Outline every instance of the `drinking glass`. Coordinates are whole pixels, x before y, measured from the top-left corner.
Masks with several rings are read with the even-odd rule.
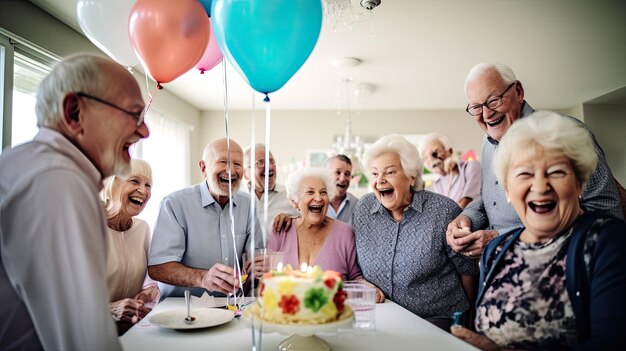
[[[376,289],[365,284],[354,282],[344,282],[343,288],[347,295],[345,303],[351,307],[354,313],[354,317],[353,328],[358,329],[371,330],[375,329],[375,319],[376,297]]]

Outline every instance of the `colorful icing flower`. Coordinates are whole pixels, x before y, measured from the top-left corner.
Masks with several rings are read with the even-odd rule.
[[[315,312],[319,311],[322,307],[328,303],[328,298],[327,298],[323,288],[312,288],[306,292],[304,300],[304,306],[309,309],[313,310]]]
[[[347,293],[342,289],[339,289],[335,295],[333,299],[338,311],[341,312],[344,310],[344,303],[347,297]]]
[[[271,290],[267,290],[262,297],[262,304],[264,309],[268,311],[271,311],[277,308],[278,297],[275,292]]]
[[[292,314],[292,315],[296,314],[299,310],[299,306],[300,302],[296,296],[294,295],[290,295],[288,296],[282,296],[281,300],[278,304],[278,305],[282,310],[284,314]]]
[[[327,278],[324,280],[324,284],[330,289],[333,289],[335,285],[336,281],[334,278]]]
[[[294,287],[298,284],[295,280],[283,280],[285,281],[280,282],[278,286],[279,292],[283,295],[291,295],[293,292]]]
[[[322,307],[320,311],[321,314],[328,320],[333,320],[337,318],[338,311],[334,303],[328,303]]]

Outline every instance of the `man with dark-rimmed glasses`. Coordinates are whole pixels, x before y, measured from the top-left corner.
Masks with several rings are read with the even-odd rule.
[[[61,61],[40,84],[37,95],[36,109],[38,133],[32,141],[4,151],[0,158],[0,334],[0,349],[47,350],[85,350],[90,349],[121,350],[115,325],[110,313],[106,269],[106,220],[99,194],[103,179],[112,175],[125,177],[130,171],[129,147],[150,134],[143,120],[144,103],[138,84],[125,68],[111,60],[91,55],[76,55]]]
[[[481,192],[448,227],[446,236],[448,243],[454,250],[478,259],[485,245],[496,236],[522,226],[522,223],[514,209],[507,200],[505,192],[498,182],[491,165],[499,142],[511,125],[517,120],[531,114],[535,111],[524,99],[524,90],[521,82],[517,80],[515,74],[510,67],[502,64],[481,63],[471,69],[465,81],[465,90],[468,101],[466,111],[486,133],[483,143],[481,162]],[[598,167],[582,193],[581,204],[584,209],[607,212],[619,218],[623,218],[618,191],[602,150],[593,137],[598,158]],[[572,117],[568,117],[573,119],[586,128],[585,124]]]

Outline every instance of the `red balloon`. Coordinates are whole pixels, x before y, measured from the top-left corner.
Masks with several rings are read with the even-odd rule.
[[[208,44],[210,33],[208,17],[201,3],[196,0],[137,0],[131,10],[129,18],[129,33],[131,44],[142,64],[157,83],[165,83],[170,82],[191,69],[201,58]]]

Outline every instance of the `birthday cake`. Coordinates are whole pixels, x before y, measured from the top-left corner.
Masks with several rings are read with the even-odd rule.
[[[259,293],[262,318],[267,321],[283,324],[320,324],[337,320],[344,308],[346,293],[342,288],[343,284],[340,273],[332,271],[324,271],[318,266],[305,272],[294,270],[288,266],[281,271],[275,271],[264,274]]]

